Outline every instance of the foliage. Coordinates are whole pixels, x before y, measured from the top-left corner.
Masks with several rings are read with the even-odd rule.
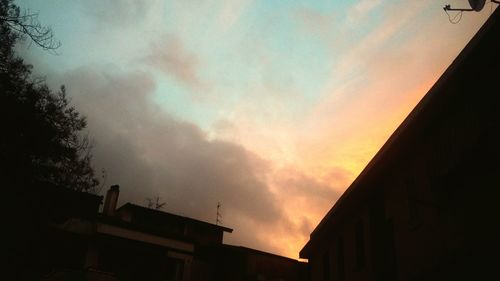
[[[87,136],[82,136],[82,131],[86,126],[86,121],[73,106],[69,104],[64,86],[56,93],[52,92],[46,84],[42,81],[31,78],[31,66],[26,64],[21,58],[17,57],[14,50],[15,44],[21,40],[28,38],[44,49],[49,49],[54,47],[47,38],[53,38],[50,30],[43,27],[31,16],[21,15],[18,7],[13,4],[11,0],[0,0],[0,119],[2,131],[2,137],[0,141],[0,153],[3,177],[12,184],[23,187],[30,187],[42,184],[49,184],[84,191],[95,191],[98,183],[91,165],[90,143]]]

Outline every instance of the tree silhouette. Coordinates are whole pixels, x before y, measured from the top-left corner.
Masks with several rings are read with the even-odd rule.
[[[76,109],[69,104],[64,86],[56,93],[52,92],[44,82],[31,78],[31,67],[14,53],[14,44],[27,36],[44,49],[51,49],[56,46],[48,41],[52,34],[38,23],[34,24],[30,16],[20,16],[18,7],[13,4],[11,0],[0,0],[0,118],[2,133],[0,140],[0,151],[2,180],[7,181],[13,187],[34,187],[41,184],[47,184],[84,191],[94,191],[98,185],[98,181],[91,166],[91,144],[88,137],[82,134],[82,130],[86,127],[86,120]]]
[[[53,51],[60,45],[53,40],[52,31],[38,23],[36,14],[20,13],[20,9],[10,0],[0,0],[0,185],[2,189],[3,205],[5,212],[5,223],[11,231],[6,232],[9,243],[2,249],[7,261],[5,265],[7,270],[5,274],[9,280],[48,280],[41,277],[51,270],[49,257],[52,250],[47,242],[53,233],[51,226],[64,216],[69,203],[55,195],[67,188],[89,192],[97,191],[98,183],[91,165],[91,143],[83,131],[86,126],[86,121],[68,101],[64,86],[55,92],[51,91],[44,81],[31,78],[31,67],[15,54],[15,44],[23,40],[29,40],[45,50]]]

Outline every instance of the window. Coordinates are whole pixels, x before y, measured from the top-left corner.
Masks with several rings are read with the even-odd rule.
[[[363,221],[361,220],[360,219],[356,225],[355,234],[355,240],[356,246],[355,244],[356,254],[355,269],[357,270],[361,270],[365,265],[365,253],[364,234],[364,230]]]

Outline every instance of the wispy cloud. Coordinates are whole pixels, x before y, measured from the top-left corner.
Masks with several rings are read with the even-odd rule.
[[[172,35],[168,36],[164,36],[152,45],[150,53],[143,60],[149,65],[157,69],[166,75],[171,76],[194,92],[207,91],[209,90],[209,85],[201,79],[199,69],[201,65],[199,57],[195,53],[188,51],[179,37]]]
[[[349,74],[349,72],[357,70],[361,67],[367,67],[366,62],[380,53],[383,53],[380,48],[386,44],[391,44],[391,39],[399,32],[403,32],[405,26],[412,22],[416,16],[420,14],[422,10],[426,8],[429,0],[423,0],[419,1],[415,1],[410,3],[406,2],[398,2],[385,10],[382,14],[384,18],[379,24],[375,25],[369,33],[355,44],[347,53],[343,55],[332,75],[338,75],[339,72]]]
[[[316,109],[304,124],[302,138],[304,144],[301,153],[305,163],[312,167],[318,167],[320,173],[339,163],[354,175],[359,173],[397,127],[450,63],[474,32],[473,26],[478,27],[478,23],[469,23],[470,29],[460,31],[449,24],[438,8],[428,15],[423,23],[421,17],[426,5],[419,3],[405,6],[401,3],[393,9],[407,8],[406,12],[387,11],[387,18],[362,40],[362,44],[346,53],[332,72],[330,84],[324,89],[324,99],[318,104]],[[420,23],[417,33],[404,36],[410,22]],[[437,34],[447,34],[449,38],[441,36],[429,36]],[[403,36],[395,36],[403,32]]]
[[[355,4],[348,10],[347,15],[350,22],[357,22],[361,20],[370,12],[377,7],[382,3],[382,0],[361,0]]]
[[[88,15],[92,17],[101,25],[115,29],[120,28],[125,29],[142,22],[151,20],[151,16],[155,13],[160,13],[163,5],[161,0],[146,0],[142,1],[128,0],[86,0],[82,1],[79,1],[83,8],[83,11]]]
[[[304,31],[316,33],[320,33],[331,32],[331,27],[336,25],[335,19],[333,14],[327,14],[323,12],[312,9],[310,8],[302,7],[297,10],[295,15],[298,20],[302,23],[302,27]]]
[[[233,25],[237,23],[245,12],[250,6],[254,0],[226,0],[219,2],[223,6],[219,10],[218,20],[219,32],[225,33],[233,27]]]
[[[229,243],[245,245],[289,255],[295,254],[279,243],[280,239],[270,240],[268,234],[269,229],[277,232],[291,227],[294,223],[284,212],[282,201],[277,195],[274,182],[270,181],[274,172],[273,164],[238,144],[215,139],[210,140],[205,132],[194,124],[176,120],[151,101],[155,85],[152,75],[144,72],[97,72],[89,68],[80,68],[61,77],[81,112],[88,116],[89,128],[96,141],[95,152],[95,166],[106,170],[108,184],[119,183],[122,187],[122,202],[129,200],[138,204],[145,204],[145,198],[158,195],[167,203],[165,210],[212,222],[215,208],[218,201],[223,202],[223,222],[236,231],[227,237]],[[312,195],[321,201],[336,196],[336,192],[297,171],[282,171],[283,179],[279,186],[288,185],[291,193],[305,199]],[[303,226],[294,229],[297,235],[303,235]],[[302,223],[308,226],[312,224],[305,217]],[[295,245],[294,251],[298,251],[299,245]],[[315,196],[322,193],[326,196]]]

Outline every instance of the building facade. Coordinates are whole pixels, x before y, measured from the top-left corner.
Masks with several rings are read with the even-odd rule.
[[[233,281],[237,280],[246,281],[304,281],[308,280],[308,268],[307,263],[298,261],[294,259],[289,258],[245,247],[229,245],[224,245],[216,250],[214,258],[218,261],[215,267],[217,275],[214,280],[227,281]]]

